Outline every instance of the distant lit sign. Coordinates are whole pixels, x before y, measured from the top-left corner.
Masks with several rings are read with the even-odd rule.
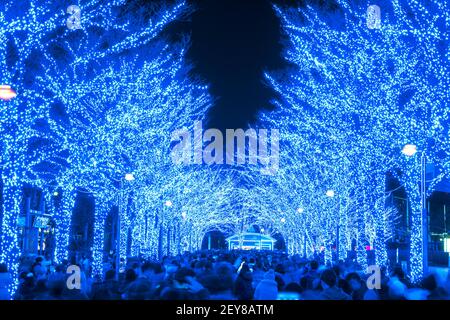
[[[48,226],[50,219],[47,217],[40,216],[36,216],[34,220],[33,226],[36,228],[46,228]]]
[[[444,251],[450,253],[450,238],[446,238],[445,240],[444,238]]]

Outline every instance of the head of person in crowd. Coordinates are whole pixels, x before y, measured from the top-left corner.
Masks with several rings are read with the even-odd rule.
[[[388,285],[388,291],[389,299],[396,300],[402,300],[405,298],[405,294],[407,289],[406,285],[402,282],[397,277],[393,277],[389,280]]]
[[[252,272],[250,269],[250,268],[246,262],[244,261],[243,260],[239,269],[238,277],[245,278],[251,278]]]
[[[254,295],[254,299],[257,300],[276,300],[278,296],[279,286],[275,278],[276,278],[274,270],[271,269],[264,274],[264,277],[256,287]]]
[[[153,291],[153,289],[149,281],[135,281],[131,283],[126,292],[122,297],[123,299],[130,300],[145,300],[150,299]]]
[[[29,274],[29,272],[23,271],[19,274],[19,285],[25,282]]]
[[[165,256],[162,258],[162,262],[163,266],[165,266],[169,264],[170,264],[170,262],[171,258],[169,256]]]
[[[207,265],[209,263],[205,260],[199,260],[201,261],[197,261],[194,265],[194,270],[196,274],[197,275],[201,275],[207,271]]]
[[[427,299],[432,300],[444,300],[449,298],[449,292],[447,292],[447,289],[444,283],[440,282],[437,275],[433,273],[428,275],[422,280],[421,286],[422,288],[423,289],[427,291]]]
[[[215,274],[216,274],[220,276],[228,276],[232,277],[233,275],[233,266],[228,262],[219,262],[215,264],[214,269]]]
[[[320,279],[320,283],[322,288],[321,297],[326,300],[351,300],[351,297],[343,291],[338,287],[338,278],[336,274],[333,269],[327,269],[322,272]]]
[[[286,283],[285,282],[282,276],[281,275],[276,273],[275,275],[275,279],[274,279],[277,284],[277,289],[281,291],[284,287]]]
[[[435,276],[433,275],[435,274],[430,274],[428,275],[422,279],[421,283],[421,287],[426,290],[430,292],[431,292],[435,291],[438,287],[438,284]]]
[[[115,270],[109,269],[111,270],[108,270],[105,274],[105,281],[114,281],[116,276],[116,274]]]
[[[291,292],[301,294],[302,290],[303,291],[302,287],[298,284],[294,282],[291,282],[287,284],[283,289],[284,292]]]
[[[232,293],[233,285],[233,279],[231,274],[225,273],[218,273],[212,274],[207,276],[203,278],[201,282],[204,287],[209,291],[210,295],[210,299],[217,300],[233,300],[234,298]]]
[[[55,266],[54,272],[57,273],[65,274],[67,270],[66,269],[64,265],[60,264],[59,264]]]
[[[141,265],[140,270],[140,276],[148,278],[152,276],[154,272],[154,270],[153,266],[151,262],[145,262]]]
[[[45,292],[47,289],[47,281],[46,279],[42,279],[37,281],[36,282],[35,289],[33,289],[37,292]],[[51,280],[51,278],[48,279]]]
[[[395,265],[392,271],[391,276],[400,279],[400,280],[405,278],[406,275],[405,274],[404,269],[403,271],[402,266],[397,264],[398,265]]]
[[[175,259],[167,259],[165,265],[164,263],[165,275],[166,278],[170,278],[172,275],[176,273],[180,266],[177,260]]]
[[[125,279],[124,279],[126,283],[130,283],[136,280],[137,279],[137,275],[134,269],[127,269],[125,273]]]
[[[41,265],[36,265],[33,269],[35,276],[37,280],[44,279],[46,278],[47,274],[47,268],[45,266]]]
[[[345,278],[345,287],[343,288],[345,292],[351,295],[353,300],[364,300],[366,299],[365,295],[367,290],[368,289],[366,284],[362,279],[360,275],[356,272],[352,272],[348,274],[347,274]]]
[[[320,277],[320,283],[322,288],[325,289],[332,288],[336,286],[337,284],[337,276],[333,269],[327,269],[323,271]]]
[[[49,294],[51,299],[63,299],[63,294],[66,287],[66,283],[65,279],[50,279],[47,284],[49,290]]]
[[[309,268],[308,268],[310,272],[314,273],[318,271],[319,265],[319,264],[316,260],[312,260],[309,264]]]
[[[139,276],[141,271],[140,267],[140,263],[138,262],[134,262],[131,267],[131,269],[133,269],[136,275]]]
[[[309,290],[313,289],[312,288],[312,284],[310,287],[309,285],[308,278],[306,276],[302,276],[299,281],[299,285],[302,291]]]
[[[350,290],[353,292],[360,290],[363,286],[362,280],[359,274],[355,272],[348,273],[345,279],[348,284]]]
[[[290,282],[292,283],[288,283],[282,291],[278,292],[278,295],[277,300],[302,300],[302,289],[299,284],[298,284],[294,282]]]
[[[285,274],[286,270],[285,272],[285,268],[283,264],[279,263],[276,266],[274,271],[279,274]]]
[[[203,287],[195,278],[195,273],[191,268],[182,267],[177,270],[173,277],[172,285],[165,288],[161,293],[161,298],[164,300],[200,300],[209,298],[209,294],[208,290]]]
[[[194,278],[196,275],[194,271],[192,269],[183,267],[185,268],[181,268],[175,272],[173,279],[173,282],[176,288],[187,288],[190,283],[189,278]]]

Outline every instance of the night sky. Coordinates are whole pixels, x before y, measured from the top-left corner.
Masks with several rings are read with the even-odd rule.
[[[222,129],[231,128],[245,128],[257,119],[257,111],[262,110],[271,110],[270,100],[274,97],[274,92],[264,84],[263,71],[278,70],[284,68],[286,63],[282,57],[281,31],[280,22],[271,6],[272,1],[260,0],[189,0],[195,10],[185,21],[176,23],[168,29],[167,34],[175,39],[182,34],[189,34],[191,45],[187,54],[187,58],[194,66],[192,73],[193,77],[199,77],[210,85],[210,92],[215,100],[214,105],[208,115],[209,123],[203,126]],[[285,1],[275,1],[286,5]]]
[[[192,60],[195,66],[194,73],[207,81],[211,86],[210,92],[217,100],[209,115],[209,126],[222,129],[227,128],[245,128],[248,122],[256,121],[256,113],[261,109],[270,109],[270,100],[273,96],[273,92],[263,83],[263,71],[283,68],[280,38],[280,23],[273,10],[269,1],[255,0],[210,0],[194,2],[198,9],[192,16],[191,28],[192,44],[187,58]]]

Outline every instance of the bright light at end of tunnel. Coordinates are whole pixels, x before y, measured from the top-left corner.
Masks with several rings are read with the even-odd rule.
[[[300,208],[297,209],[297,212],[300,214],[304,212],[304,209],[300,207]]]
[[[125,174],[125,180],[129,181],[133,181],[135,179],[133,174],[132,173],[129,173]]]
[[[165,202],[165,206],[170,207],[173,205],[172,201],[168,200],[166,201]]]

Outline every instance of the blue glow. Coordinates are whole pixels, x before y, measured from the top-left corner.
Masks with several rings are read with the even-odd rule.
[[[280,130],[280,165],[275,175],[262,175],[260,166],[238,165],[232,168],[200,165],[173,165],[171,157],[171,133],[180,128],[191,132],[196,121],[205,121],[213,101],[207,85],[193,79],[185,57],[189,42],[187,38],[173,44],[162,37],[163,29],[192,9],[183,1],[157,8],[148,23],[130,23],[131,17],[119,17],[117,9],[126,1],[79,0],[80,28],[67,25],[67,9],[49,0],[24,0],[22,6],[0,3],[0,85],[10,85],[17,94],[0,101],[1,169],[3,200],[1,225],[0,262],[6,262],[15,280],[10,289],[11,294],[18,284],[19,242],[17,217],[22,209],[23,186],[30,185],[43,190],[56,227],[55,261],[59,263],[69,258],[73,210],[77,192],[91,193],[96,197],[91,251],[93,277],[104,275],[105,232],[108,215],[118,206],[120,226],[119,258],[138,256],[153,259],[199,249],[205,233],[215,230],[230,234],[239,233],[257,224],[266,234],[283,234],[288,253],[314,257],[319,254],[326,262],[345,258],[356,242],[356,258],[364,270],[367,265],[366,247],[374,248],[376,265],[386,266],[388,262],[386,242],[392,238],[399,215],[396,208],[387,205],[386,177],[388,173],[396,177],[406,190],[411,208],[410,277],[416,283],[424,273],[422,198],[418,187],[421,177],[420,154],[435,166],[439,174],[427,184],[427,196],[450,171],[449,106],[450,96],[449,1],[429,0],[426,9],[419,0],[378,1],[381,18],[367,22],[367,2],[339,0],[340,9],[326,14],[313,6],[302,9],[273,6],[281,21],[286,38],[284,57],[292,65],[285,73],[267,72],[264,78],[278,94],[274,111],[261,113],[255,128]],[[407,157],[401,151],[405,144],[416,144],[418,153]],[[61,198],[61,205],[56,206],[50,195]]]

